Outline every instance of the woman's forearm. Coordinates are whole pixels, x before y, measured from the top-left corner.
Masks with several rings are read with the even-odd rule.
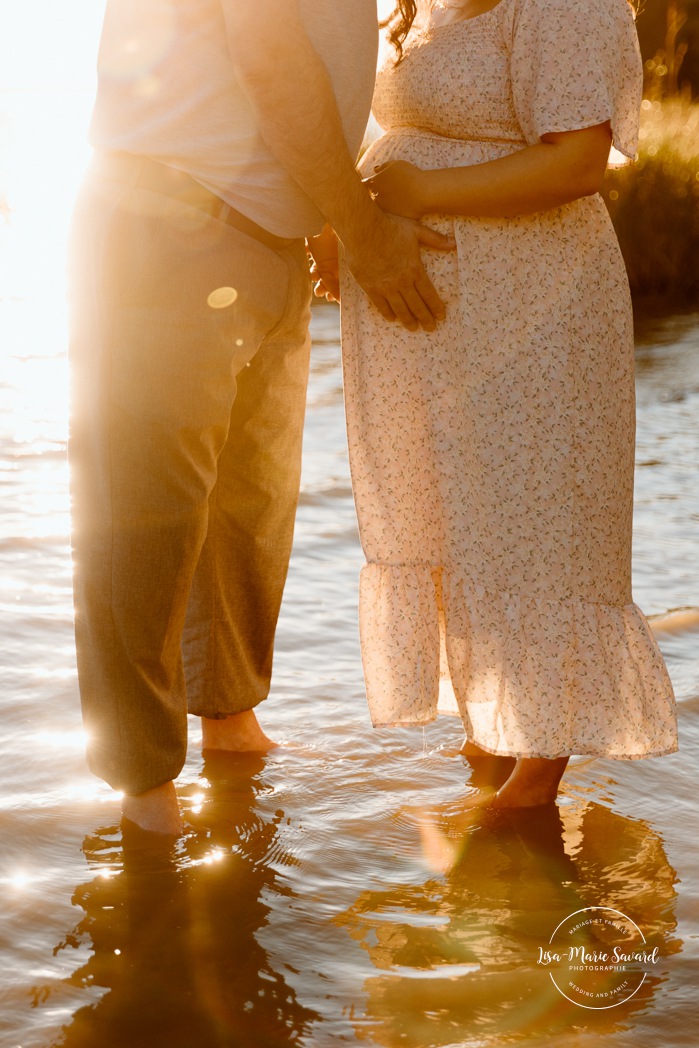
[[[472,166],[421,171],[414,169],[415,185],[408,195],[414,197],[418,217],[432,213],[462,215],[477,217],[513,217],[553,208],[598,191],[606,168],[611,142],[611,135],[608,123],[580,130],[546,135],[541,142],[495,160]],[[379,203],[390,208],[388,197],[379,191],[377,198]],[[377,181],[380,190],[380,175]]]
[[[541,143],[494,161],[464,168],[444,169],[424,172],[423,204],[425,213],[464,214],[480,217],[511,217],[550,209],[598,191],[604,172],[604,165],[590,164],[584,156],[579,163],[561,163],[558,144]]]

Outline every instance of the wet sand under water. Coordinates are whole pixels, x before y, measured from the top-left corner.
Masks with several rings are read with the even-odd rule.
[[[196,722],[179,792],[189,828],[175,848],[155,851],[120,833],[118,801],[84,769],[72,646],[64,420],[55,404],[66,374],[63,348],[38,335],[30,299],[0,301],[0,328],[23,316],[26,342],[6,361],[0,393],[0,450],[4,495],[0,531],[3,611],[3,730],[0,739],[0,958],[0,1047],[5,1048],[154,1048],[325,1046],[360,1043],[394,1048],[538,1046],[695,1046],[699,973],[699,866],[695,788],[699,750],[698,492],[699,316],[651,322],[641,329],[638,351],[639,434],[636,509],[635,597],[653,615],[680,703],[681,752],[641,763],[577,759],[567,773],[558,810],[494,820],[480,817],[458,830],[449,814],[469,792],[458,722],[445,717],[427,730],[371,731],[365,709],[356,628],[356,586],[361,560],[349,485],[341,403],[337,312],[316,309],[303,486],[294,554],[280,626],[273,694],[259,713],[264,726],[284,745],[268,756],[201,761]],[[564,917],[589,906],[619,910],[636,924],[659,957],[632,998],[611,1008],[587,1008],[566,999],[537,958]]]

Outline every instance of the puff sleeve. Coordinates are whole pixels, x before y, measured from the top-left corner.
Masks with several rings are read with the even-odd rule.
[[[642,91],[642,65],[632,9],[625,0],[521,0],[513,5],[511,23],[511,73],[513,97],[516,114],[527,142],[532,145],[545,133],[581,129],[610,120],[615,148],[629,158],[635,158]]]

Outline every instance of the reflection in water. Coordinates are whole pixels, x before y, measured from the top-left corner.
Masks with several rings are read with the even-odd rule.
[[[281,891],[270,859],[284,862],[284,856],[274,855],[277,822],[263,822],[253,809],[264,759],[213,754],[205,762],[203,775],[208,781],[203,805],[196,804],[196,828],[173,849],[166,843],[157,843],[134,827],[120,835],[113,828],[85,840],[84,853],[98,875],[77,889],[73,901],[85,910],[85,917],[55,950],[91,941],[93,951],[88,962],[74,973],[70,982],[84,991],[94,987],[107,989],[96,1004],[79,1009],[58,1043],[62,1048],[126,1048],[153,1048],[161,1044],[173,1048],[241,1048],[299,1045],[315,1014],[300,1004],[282,975],[274,971],[256,937],[270,910],[262,894]]]
[[[644,822],[625,818],[598,804],[584,802],[530,813],[481,813],[460,839],[459,857],[447,875],[422,884],[364,893],[339,920],[366,951],[380,974],[366,980],[367,1014],[356,1036],[390,1047],[422,1048],[426,1045],[497,1046],[548,1034],[570,1041],[586,1030],[597,1036],[628,1028],[631,1016],[646,1009],[666,975],[668,955],[679,951],[682,943],[675,937],[675,874],[666,857],[660,837]],[[663,959],[634,998],[609,1010],[587,1010],[564,999],[554,987],[546,970],[536,964],[539,946],[545,946],[561,920],[585,906],[605,906],[621,910],[641,927],[650,950],[657,944]]]

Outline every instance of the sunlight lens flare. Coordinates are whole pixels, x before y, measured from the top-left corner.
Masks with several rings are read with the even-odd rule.
[[[146,7],[138,0],[128,0],[108,8],[103,39],[100,54],[100,63],[104,74],[123,79],[132,79],[137,85],[144,77],[146,83],[152,83],[152,70],[167,52],[174,38],[176,15],[174,5],[163,0],[152,0]]]
[[[231,287],[224,286],[216,289],[210,293],[207,299],[207,303],[211,309],[224,309],[234,304],[238,297],[238,293],[236,289]]]

